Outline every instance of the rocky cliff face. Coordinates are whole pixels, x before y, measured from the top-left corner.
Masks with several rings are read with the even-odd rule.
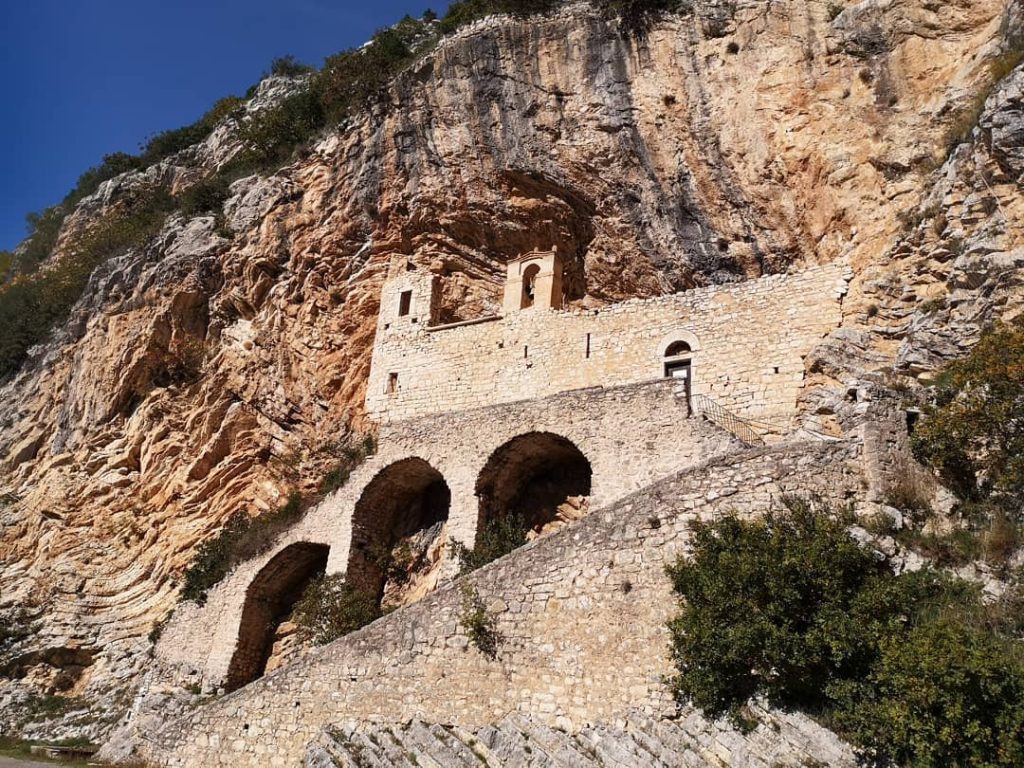
[[[557,245],[569,262],[568,290],[575,301],[593,305],[847,257],[857,274],[843,327],[810,363],[809,412],[832,429],[847,382],[884,369],[922,375],[970,341],[984,321],[1018,311],[1022,214],[1022,72],[1011,52],[1020,50],[1021,9],[1015,0],[870,0],[838,4],[808,0],[698,0],[692,12],[664,19],[643,34],[627,33],[585,5],[547,19],[487,19],[449,39],[394,83],[385,103],[327,135],[282,172],[236,182],[224,210],[232,237],[211,217],[172,217],[155,242],[99,267],[69,322],[0,391],[0,546],[3,610],[27,609],[8,645],[3,708],[10,718],[32,694],[82,696],[116,716],[144,666],[148,632],[173,606],[183,570],[198,545],[235,513],[258,514],[278,506],[291,488],[312,491],[350,432],[369,428],[361,412],[381,282],[391,256],[402,254],[442,275],[447,320],[496,309],[504,261],[528,249]],[[108,182],[69,219],[63,243],[134,186],[157,179],[179,189],[222,163],[237,149],[230,122],[201,145],[155,167]],[[302,84],[270,79],[249,109]],[[77,721],[80,732],[103,733],[111,723],[85,713]]]

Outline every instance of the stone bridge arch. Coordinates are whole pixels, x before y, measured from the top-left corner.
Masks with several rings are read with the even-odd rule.
[[[351,518],[351,539],[346,574],[348,583],[382,601],[407,583],[398,583],[399,579],[414,578],[409,570],[429,581],[437,579],[436,566],[441,560],[452,497],[448,483],[442,473],[424,459],[417,457],[409,457],[392,462],[384,467],[366,484],[354,506]],[[411,585],[424,590],[433,585],[425,583]],[[396,556],[395,547],[401,547],[405,550]],[[401,562],[407,553],[410,562]]]
[[[573,441],[554,432],[533,431],[510,438],[492,452],[477,476],[475,491],[478,502],[478,531],[497,516],[513,514],[520,515],[529,526],[538,531],[559,519],[565,505],[575,506],[580,515],[586,513],[586,502],[592,491],[593,470],[590,460]]]
[[[277,553],[259,570],[246,589],[235,647],[225,679],[226,690],[234,690],[259,678],[267,671],[267,663],[271,657],[275,632],[281,623],[288,616],[310,580],[325,572],[330,548],[327,544],[302,541],[287,545]]]

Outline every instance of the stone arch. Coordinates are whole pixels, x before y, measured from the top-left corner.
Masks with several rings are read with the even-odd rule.
[[[403,564],[423,576],[437,575],[434,567],[439,563],[444,539],[443,533],[451,502],[451,492],[442,474],[422,458],[410,457],[395,462],[380,470],[364,488],[354,508],[352,519],[352,535],[346,578],[349,583],[383,601],[397,587],[396,576],[407,577],[409,573],[388,572],[403,565],[394,558],[396,546],[406,547],[411,562]],[[394,604],[402,604],[400,596]]]
[[[238,633],[238,637],[225,682],[227,690],[234,690],[264,675],[273,650],[275,633],[311,580],[325,572],[330,548],[325,543],[297,542],[285,547],[271,558],[256,575],[247,587]]]
[[[497,515],[520,514],[531,528],[538,533],[548,526],[576,515],[565,507],[568,503],[580,516],[586,512],[586,502],[591,492],[592,472],[590,461],[574,443],[565,437],[549,432],[530,432],[513,438],[503,444],[491,454],[478,476],[475,490],[479,505],[478,531]]]
[[[665,335],[661,340],[658,346],[658,358],[665,358],[668,354],[669,349],[674,345],[680,342],[687,344],[691,352],[695,353],[700,350],[700,344],[696,335],[689,331],[682,329],[677,329]]]

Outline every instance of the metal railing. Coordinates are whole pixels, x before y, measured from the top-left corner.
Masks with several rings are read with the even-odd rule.
[[[721,406],[713,400],[703,395],[693,395],[690,399],[693,414],[702,416],[713,423],[731,433],[747,446],[764,446],[765,442],[760,435],[747,420],[742,419]]]

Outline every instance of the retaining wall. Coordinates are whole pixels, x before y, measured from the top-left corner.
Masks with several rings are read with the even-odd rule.
[[[333,722],[403,723],[413,718],[473,727],[495,722],[517,711],[570,731],[592,723],[609,722],[629,711],[664,716],[673,706],[663,677],[671,673],[666,622],[678,608],[663,568],[690,549],[691,522],[736,510],[747,516],[768,511],[784,492],[814,493],[841,505],[863,492],[860,450],[855,444],[800,444],[734,453],[662,481],[548,537],[536,541],[468,577],[494,617],[501,640],[496,661],[489,660],[471,645],[459,620],[464,608],[459,582],[446,584],[428,597],[220,699],[196,708],[182,721],[169,722],[147,734],[144,755],[167,766],[300,766],[304,749],[321,728]]]

